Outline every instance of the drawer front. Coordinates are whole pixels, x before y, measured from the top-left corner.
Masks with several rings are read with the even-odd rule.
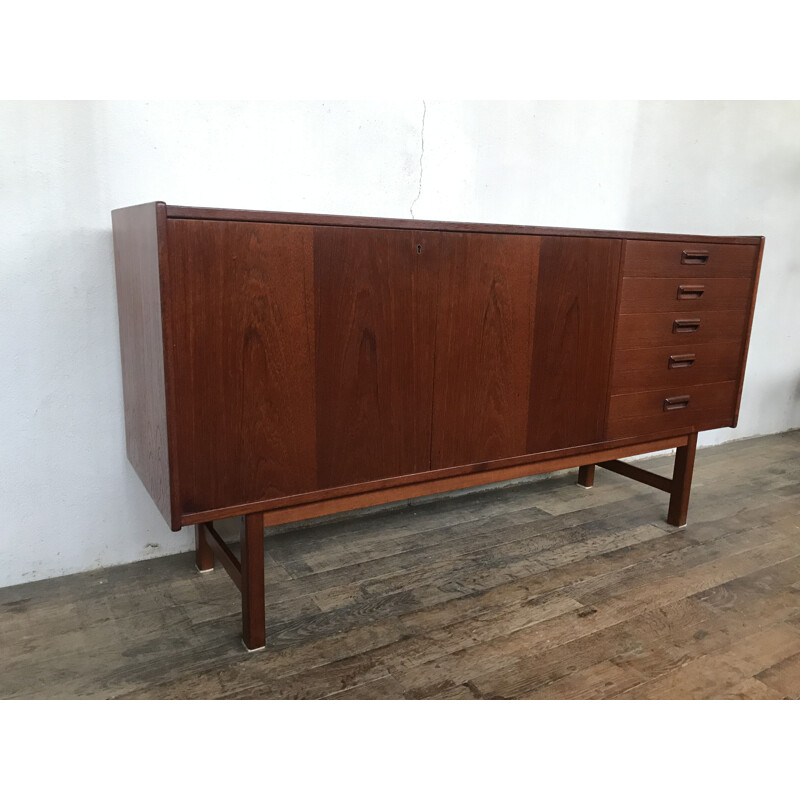
[[[704,343],[732,341],[741,343],[744,336],[747,317],[747,310],[740,311],[714,311],[680,314],[674,312],[626,314],[619,317],[617,332],[616,350],[667,346],[676,347],[678,353],[689,352],[693,346]]]
[[[611,394],[634,393],[660,388],[685,387],[694,385],[738,380],[740,372],[742,348],[739,341],[704,344],[683,348],[670,345],[662,347],[618,350],[614,358]]]
[[[691,315],[698,311],[740,310],[745,311],[749,308],[752,282],[750,278],[698,278],[684,274],[679,274],[672,278],[645,278],[627,277],[623,279],[620,309],[621,314],[637,313],[654,311],[659,312],[673,311],[677,313]]]
[[[670,277],[679,275],[683,278],[700,276],[709,277],[752,277],[755,272],[758,256],[758,245],[723,244],[686,241],[668,241],[626,240],[623,266],[623,277]]]
[[[738,385],[737,380],[687,387],[679,392],[661,389],[643,392],[612,395],[608,415],[607,438],[611,439],[642,434],[674,431],[687,428],[704,429],[727,426],[733,424]]]

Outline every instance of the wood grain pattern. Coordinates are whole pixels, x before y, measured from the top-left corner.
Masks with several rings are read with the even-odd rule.
[[[245,517],[245,522],[240,537],[241,563],[242,630],[242,636],[245,647],[251,651],[265,648],[265,591],[264,568],[264,532],[261,514],[252,514]]]
[[[241,593],[243,585],[242,565],[225,540],[216,529],[212,523],[205,523],[198,526],[204,545],[210,549],[214,557],[223,567],[228,575]],[[202,552],[201,548],[197,549]]]
[[[664,278],[674,274],[684,277],[752,277],[755,272],[759,249],[759,240],[750,241],[749,246],[730,243],[712,242],[704,242],[699,239],[679,241],[658,241],[634,240],[627,235],[624,253],[623,272],[624,277],[643,277]],[[708,254],[708,260],[702,264],[690,264],[682,263],[682,255],[684,251],[702,251]]]
[[[636,417],[609,419],[607,427],[607,435],[610,439],[626,437],[634,431],[643,432],[651,436],[661,436],[673,433],[687,433],[732,426],[732,416],[729,408],[709,408],[711,409],[695,410],[691,416],[686,415],[683,411],[676,411],[670,412],[672,416],[666,417],[663,413],[656,415]]]
[[[206,537],[205,528],[203,523],[195,525],[195,566],[199,572],[207,572],[215,569],[215,559],[214,552],[209,543]]]
[[[671,493],[667,519],[670,524],[676,526],[681,526],[686,524],[693,472],[696,455],[697,434],[693,433],[689,437],[687,445],[677,448],[671,486]]]
[[[800,625],[796,608],[800,578],[800,431],[699,449],[689,524],[678,532],[652,517],[654,489],[602,471],[593,491],[576,489],[573,473],[538,482],[310,527],[288,528],[266,540],[264,574],[270,588],[266,598],[267,653],[245,654],[239,640],[239,597],[222,570],[201,577],[192,571],[189,553],[0,589],[0,639],[3,643],[1,698],[164,698],[289,697],[479,698],[662,697],[800,697]],[[660,457],[637,463],[664,474],[672,459]]]
[[[170,252],[169,300],[174,320],[176,359],[175,386],[181,404],[175,422],[178,428],[178,459],[183,512],[187,513],[312,490],[317,487],[315,430],[313,256],[311,229],[289,226],[171,220],[168,229]]]
[[[658,474],[650,472],[630,463],[618,460],[599,462],[597,465],[609,471],[616,473],[666,492],[671,493],[673,488],[672,484],[672,480]]]
[[[741,343],[736,341],[693,345],[688,347],[668,345],[656,348],[646,348],[619,350],[615,353],[612,370],[611,394],[619,394],[662,388],[679,388],[697,384],[726,382],[739,379]],[[688,364],[687,357],[692,357],[691,365],[670,369],[670,357],[676,357],[679,363]]]
[[[586,488],[590,488],[594,485],[595,471],[595,464],[591,464],[587,465],[583,465],[579,467],[578,480],[578,484]]]
[[[671,390],[657,390],[612,396],[609,408],[608,427],[607,431],[609,438],[628,434],[632,431],[664,432],[681,430],[690,427],[700,430],[713,426],[720,427],[732,424],[737,387],[737,383],[733,381],[727,383],[698,385],[687,388],[684,395],[690,398],[686,407],[668,410],[664,410],[664,400],[672,396]]]
[[[681,313],[672,311],[628,314],[621,315],[618,320],[615,349],[620,350],[667,346],[673,346],[682,351],[700,344],[715,342],[736,342],[742,344],[745,333],[747,313],[744,309],[735,311],[705,311]],[[700,320],[697,330],[674,332],[674,322],[689,319]]]
[[[179,508],[175,508],[171,495],[166,387],[165,382],[164,341],[161,313],[162,303],[159,232],[164,228],[164,203],[151,203],[112,211],[113,236],[120,337],[127,456],[163,516],[174,529],[179,529]]]
[[[129,396],[145,393],[149,404],[143,412],[130,408],[134,455],[172,526],[224,517],[245,508],[247,515],[240,562],[210,527],[198,543],[197,564],[208,568],[217,557],[242,589],[244,640],[250,649],[264,645],[261,526],[573,466],[584,466],[578,480],[591,485],[587,459],[609,451],[606,435],[624,452],[632,438],[681,438],[674,480],[648,476],[646,484],[671,488],[670,522],[686,519],[696,430],[733,423],[742,380],[697,383],[721,372],[721,364],[694,370],[684,384],[655,389],[652,362],[623,356],[628,351],[677,346],[667,362],[693,365],[697,355],[684,350],[715,342],[738,346],[740,372],[753,308],[748,296],[762,245],[632,235],[624,240],[624,285],[619,285],[623,240],[607,235],[530,235],[532,230],[437,223],[429,229],[373,219],[334,224],[335,219],[245,213],[236,221],[224,211],[187,213],[157,205],[117,212],[117,257],[126,308],[121,308],[124,372],[133,375]],[[622,384],[635,390],[610,394],[612,354],[638,379]],[[635,467],[613,464],[607,468],[629,475],[644,474]],[[369,682],[391,685],[386,674],[370,674]]]
[[[614,322],[613,310],[616,306],[621,242],[614,240],[592,239],[559,239],[547,237],[543,239],[540,251],[536,318],[535,322],[528,433],[528,451],[535,452],[603,440]]]
[[[581,453],[562,455],[518,465],[436,479],[430,478],[420,483],[357,493],[267,511],[263,513],[264,524],[268,526],[317,517],[324,515],[461,489],[484,484],[509,480],[584,465],[588,455]],[[591,455],[603,460],[621,458],[685,444],[686,436],[672,436],[662,439],[652,440],[645,445],[610,445],[593,448]]]
[[[300,225],[377,228],[399,230],[416,230],[535,235],[602,238],[679,242],[683,243],[687,237],[683,234],[598,230],[486,223],[401,219],[270,211],[210,208],[169,205],[167,211],[168,218],[181,219],[282,223]],[[762,238],[757,236],[725,236],[701,235],[692,237],[692,243],[712,242],[758,245]]]
[[[738,419],[749,347],[752,325],[754,316],[757,292],[761,271],[763,256],[765,245],[765,240],[762,236],[758,246],[758,250],[755,273],[753,280],[752,293],[748,311],[740,360],[739,385],[734,416],[734,426],[738,425]]]
[[[616,395],[612,395],[609,416],[609,420],[630,417],[646,416],[662,412],[668,417],[679,416],[684,410],[675,410],[663,411],[664,401],[674,393],[662,389],[650,390],[650,391]],[[693,408],[721,408],[731,413],[736,389],[736,381],[731,381],[720,384],[705,384],[693,386],[682,395],[692,397],[685,411],[690,415]]]
[[[643,278],[623,277],[620,314],[670,311],[691,316],[697,311],[745,310],[749,308],[752,290],[752,281],[751,277],[729,278],[707,278],[697,279],[689,275],[678,275],[668,278]],[[679,297],[681,286],[697,289],[703,293],[697,297]]]
[[[650,433],[616,437],[613,442],[595,443],[477,464],[468,465],[390,478],[311,492],[208,511],[184,514],[182,520],[185,525],[257,512],[268,512],[335,499],[352,497],[358,499],[360,495],[401,487],[410,487],[408,497],[417,497],[426,494],[425,484],[436,486],[442,479],[460,477],[464,487],[493,481],[493,475],[504,474],[515,477],[506,471],[512,467],[520,467],[515,476],[548,472],[546,462],[575,463],[591,461],[592,456],[600,454],[605,448],[623,449],[630,455],[643,454],[657,450],[673,448],[685,443],[685,435],[691,431],[688,429],[666,436]],[[581,460],[573,461],[572,456],[580,456]],[[394,499],[404,499],[399,492]],[[484,481],[479,480],[479,473],[484,475]],[[452,488],[458,488],[455,481]]]
[[[431,469],[489,461],[526,453],[533,328],[539,245],[539,237],[446,233],[439,236],[439,258],[440,277],[436,336],[431,461]]]
[[[554,230],[543,245],[544,270],[523,272],[533,252],[516,257],[548,228],[502,226],[387,220],[183,208],[155,204],[156,214],[143,219],[161,270],[161,319],[168,470],[169,519],[173,526],[299,505],[463,475],[467,477],[568,455],[601,439],[608,396],[607,350],[618,275],[619,240],[609,232]],[[626,270],[659,263],[666,271],[684,247],[705,247],[715,268],[745,269],[749,251],[759,252],[763,239],[630,234]],[[613,391],[692,386],[699,381],[720,383],[731,377],[729,356],[710,350],[698,357],[711,367],[669,372],[669,382],[654,378],[652,365],[618,370]],[[635,362],[625,354],[633,335],[641,346],[640,317],[659,327],[659,313],[622,315],[615,364]],[[722,340],[747,345],[729,318],[706,316],[699,331],[681,341],[696,347],[712,322]],[[706,278],[723,289],[722,306],[741,294],[742,279]],[[626,278],[626,285],[651,287],[640,300],[661,305],[661,292],[650,279]],[[638,431],[629,425],[620,437],[643,442],[659,433],[652,420]],[[139,429],[132,409],[135,446],[141,452],[159,452]],[[156,386],[144,389],[146,403],[163,404]],[[468,269],[478,276],[477,285],[458,284]],[[535,304],[546,310],[534,322],[533,344],[529,328]],[[699,266],[690,264],[678,274],[684,278]],[[281,282],[277,264],[291,277]],[[315,262],[314,239],[322,244]]]
[[[429,233],[331,227],[314,229],[317,351],[316,355],[317,441],[319,488],[332,487],[423,471],[430,468],[431,412],[437,287],[438,237]]]

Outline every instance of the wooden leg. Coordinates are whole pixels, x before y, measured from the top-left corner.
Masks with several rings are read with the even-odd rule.
[[[578,484],[586,488],[590,488],[593,486],[595,473],[595,465],[592,464],[579,467],[578,480]]]
[[[195,525],[196,553],[196,566],[199,572],[205,572],[212,571],[215,566],[214,553],[207,541],[201,524]]]
[[[265,648],[265,617],[264,552],[263,538],[264,520],[263,513],[246,514],[244,528],[241,535],[241,578],[243,641],[247,649],[251,651]]]
[[[686,524],[691,485],[696,450],[697,432],[689,435],[687,445],[677,448],[672,483],[667,521],[671,524],[677,526],[682,526]]]

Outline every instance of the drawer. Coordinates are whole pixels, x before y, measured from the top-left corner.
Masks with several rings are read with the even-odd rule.
[[[728,341],[743,342],[747,317],[747,310],[740,311],[711,311],[681,314],[675,312],[624,314],[619,317],[617,328],[615,350],[648,347],[675,346],[678,353],[689,352],[693,346],[704,343]]]
[[[671,346],[618,350],[614,358],[612,377],[611,394],[640,392],[652,389],[685,387],[698,384],[714,383],[738,380],[741,366],[742,347],[740,342],[733,341],[698,345],[686,348]]]
[[[710,277],[752,277],[756,269],[759,247],[755,245],[726,244],[694,242],[690,240],[676,241],[626,240],[623,267],[623,277],[671,277],[679,274],[682,278],[699,276]]]
[[[610,439],[689,428],[699,430],[732,425],[738,391],[738,381],[688,386],[679,393],[663,389],[643,392],[612,395],[609,410],[606,438]]]
[[[673,311],[683,314],[706,310],[748,310],[752,295],[752,280],[748,278],[698,278],[684,274],[678,274],[673,278],[659,278],[627,277],[623,279],[620,309],[621,314],[655,311]]]

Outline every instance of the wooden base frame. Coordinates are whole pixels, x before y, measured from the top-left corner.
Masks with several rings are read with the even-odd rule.
[[[672,479],[666,478],[633,465],[616,459],[597,463],[595,465],[661,490],[669,494],[670,498],[667,520],[671,525],[681,527],[686,524],[697,440],[697,432],[687,435],[687,444],[677,447]],[[594,484],[595,464],[581,466],[579,469],[578,484],[590,489]]]
[[[312,502],[286,509],[246,514],[240,536],[240,558],[236,557],[209,520],[196,524],[196,566],[201,573],[212,571],[218,559],[242,594],[242,641],[249,652],[264,649],[266,645],[264,579],[264,527],[289,521],[317,517],[336,512],[376,505],[394,500],[415,497],[520,476],[520,472],[531,475],[579,466],[578,484],[586,488],[593,487],[596,465],[669,493],[670,497],[667,522],[681,528],[686,522],[698,433],[694,433],[650,443],[650,451],[677,447],[672,479],[666,478],[618,459],[649,451],[639,445],[627,448],[610,448],[589,454],[552,459],[514,468],[512,474],[505,475],[498,471],[483,473],[483,481],[475,473],[464,476],[460,486],[458,480],[430,481],[384,491],[365,492],[331,501]],[[580,463],[590,455],[610,455],[610,460]]]
[[[213,570],[216,556],[241,593],[242,599],[242,620],[243,624],[242,639],[247,650],[252,651],[265,649],[265,602],[263,528],[263,513],[247,514],[240,538],[240,559],[236,557],[210,521],[196,525],[196,564],[200,573]]]

